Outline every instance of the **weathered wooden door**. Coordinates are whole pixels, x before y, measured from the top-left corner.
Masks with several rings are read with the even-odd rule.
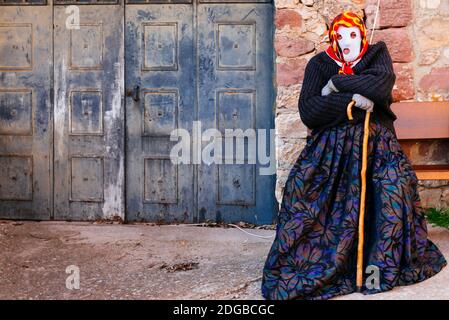
[[[277,206],[274,193],[275,181],[273,172],[265,172],[261,163],[258,152],[269,155],[270,143],[270,128],[274,128],[273,102],[273,8],[269,1],[234,1],[240,3],[203,3],[198,6],[198,89],[198,117],[204,128],[217,128],[221,133],[221,137],[231,142],[233,153],[225,153],[230,144],[223,141],[223,164],[198,165],[198,201],[199,219],[234,221],[248,221],[259,224],[271,222]],[[244,154],[237,152],[238,139],[232,138],[240,129],[242,133],[248,129],[255,130],[254,140],[246,139]],[[236,130],[227,135],[225,129]],[[256,161],[249,161],[252,155]],[[201,1],[205,2],[221,2],[219,1]]]
[[[272,38],[273,8],[269,1],[236,1],[232,4],[221,1],[159,1],[153,4],[139,0],[128,0],[126,7],[126,33],[125,37],[126,83],[127,96],[126,101],[127,161],[126,165],[127,213],[128,220],[174,220],[190,222],[207,219],[228,221],[241,220],[263,223],[271,222],[276,210],[276,202],[274,196],[274,175],[260,175],[258,164],[210,165],[204,163],[192,164],[196,141],[193,135],[194,120],[200,123],[201,131],[214,128],[224,133],[224,129],[273,129],[273,88],[272,77],[273,53]],[[170,141],[170,133],[177,128],[186,129],[190,134],[190,164],[174,164],[170,158],[170,151],[176,142]]]
[[[196,97],[194,60],[193,7],[189,4],[143,4],[138,0],[134,3],[129,0],[126,9],[126,120],[127,138],[126,143],[127,157],[126,166],[127,220],[192,220],[194,213],[194,187],[193,164],[175,165],[170,159],[170,151],[175,142],[169,140],[171,131],[179,127],[189,131],[195,118],[194,106]]]
[[[54,83],[55,87],[54,106],[55,126],[54,131],[54,219],[64,219],[85,220],[117,216],[124,217],[124,115],[123,102],[124,50],[123,43],[124,5],[116,0],[96,1],[84,1],[79,7],[79,26],[67,24],[67,20],[73,12],[65,9],[71,4],[81,4],[77,1],[55,0],[54,15]]]
[[[0,218],[36,219],[49,219],[52,211],[52,122],[51,116],[52,60],[52,5],[44,0],[30,1],[0,0]]]

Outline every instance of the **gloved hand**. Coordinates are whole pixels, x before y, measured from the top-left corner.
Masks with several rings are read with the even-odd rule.
[[[355,102],[354,106],[360,108],[369,112],[372,112],[374,107],[374,102],[369,99],[359,94],[354,94],[352,98]]]
[[[336,88],[332,82],[331,78],[323,88],[321,93],[323,97],[333,92],[338,92],[337,88]]]

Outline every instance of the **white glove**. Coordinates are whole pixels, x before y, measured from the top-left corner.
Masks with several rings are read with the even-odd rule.
[[[322,96],[325,96],[333,92],[338,92],[338,90],[334,85],[331,79],[330,79],[327,84],[323,87],[322,92],[321,91]]]
[[[369,99],[359,94],[354,94],[352,98],[355,102],[355,106],[364,110],[369,111],[367,112],[372,112],[374,107],[374,102]]]

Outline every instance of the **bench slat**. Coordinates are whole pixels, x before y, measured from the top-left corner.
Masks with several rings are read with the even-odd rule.
[[[397,134],[399,140],[412,139],[436,139],[449,138],[449,102],[400,102],[391,104],[392,111],[397,115],[397,119],[394,124]]]
[[[429,170],[415,170],[416,175],[419,180],[449,180],[449,171]]]

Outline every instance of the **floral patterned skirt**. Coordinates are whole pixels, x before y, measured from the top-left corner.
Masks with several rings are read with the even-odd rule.
[[[356,290],[356,264],[359,208],[361,184],[360,177],[364,123],[355,124],[347,123],[321,130],[313,130],[290,173],[286,182],[276,228],[276,236],[264,264],[261,291],[265,299],[327,299],[334,296],[352,293]],[[436,246],[427,237],[427,225],[417,189],[417,177],[394,134],[376,120],[371,120],[369,132],[366,201],[365,207],[364,278],[363,294],[370,294],[389,290],[396,286],[407,285],[422,281],[439,272],[446,264],[446,260]],[[367,281],[371,274],[376,276],[376,269],[378,277],[377,286],[375,281]]]

